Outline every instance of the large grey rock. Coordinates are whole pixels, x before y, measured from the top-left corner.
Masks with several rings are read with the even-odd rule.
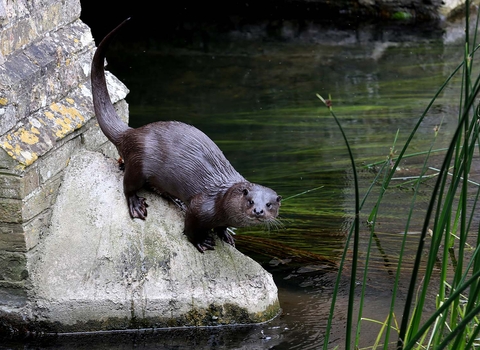
[[[254,261],[223,242],[217,240],[216,250],[200,254],[183,234],[183,214],[172,204],[153,193],[142,193],[150,204],[147,221],[133,220],[129,217],[122,187],[123,175],[113,160],[95,152],[81,151],[70,160],[53,211],[50,230],[39,244],[36,259],[29,259],[33,294],[32,315],[48,331],[81,331],[138,327],[204,325],[261,322],[273,317],[279,310],[276,287],[271,276]]]

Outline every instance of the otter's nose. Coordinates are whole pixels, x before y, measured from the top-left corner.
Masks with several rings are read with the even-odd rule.
[[[261,209],[254,208],[253,210],[253,214],[254,213],[256,217],[263,217],[264,215],[264,211],[265,210]]]

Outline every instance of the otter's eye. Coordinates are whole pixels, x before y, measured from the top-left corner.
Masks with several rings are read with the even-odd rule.
[[[248,200],[249,205],[253,205],[254,203],[254,201],[250,199],[251,200]]]
[[[249,192],[248,189],[244,189],[243,191],[243,195],[245,196],[248,195]]]
[[[278,202],[280,202],[282,198],[283,197],[279,195],[276,200]]]
[[[266,206],[268,208],[269,208],[273,205],[271,203],[267,203]]]

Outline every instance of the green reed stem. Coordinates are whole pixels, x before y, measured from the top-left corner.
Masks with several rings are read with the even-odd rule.
[[[466,94],[468,98],[465,101],[462,115],[441,168],[441,175],[436,182],[427,211],[417,251],[416,259],[405,306],[397,347],[403,348],[404,338],[407,342],[410,336],[418,331],[428,286],[431,278],[440,242],[440,238],[444,232],[448,236],[450,229],[450,214],[452,210],[453,200],[461,178],[467,178],[470,159],[466,156],[469,146],[465,141],[458,154],[461,135],[466,141],[471,136],[473,129],[469,127],[467,120],[476,95],[480,90],[478,85],[479,79],[477,79],[471,92]],[[438,201],[437,212],[434,230],[434,235],[429,252],[429,256],[421,294],[412,317],[412,322],[407,336],[408,315],[411,307],[413,293],[417,277],[426,234],[436,199]],[[444,200],[443,195],[446,184],[446,173],[452,158],[455,160],[455,167],[453,180]],[[467,181],[462,181],[461,196],[459,208],[462,211],[460,220],[466,222],[466,197]],[[462,261],[456,270],[456,274],[462,271],[464,250],[462,246],[459,250],[459,257]],[[438,346],[443,330],[443,324],[435,335],[434,347]],[[461,221],[462,237],[460,245],[464,245],[466,237],[465,226]],[[458,300],[454,301],[453,316],[457,316]],[[458,287],[458,275],[455,275],[454,280],[455,284],[454,289]],[[451,317],[451,326],[456,324],[457,317]],[[442,265],[444,269],[446,265],[445,258]],[[448,238],[444,241],[448,245]],[[453,158],[454,153],[458,156]],[[440,289],[443,290],[443,284]]]
[[[464,62],[460,63],[446,79],[427,106],[414,127],[399,155],[396,159],[389,176],[387,178],[378,197],[378,203],[380,203],[396,168],[397,168],[416,132],[420,126],[428,112],[433,105],[435,101],[458,71],[462,67]],[[348,248],[353,231],[353,226],[346,240],[344,249],[340,263],[333,293],[331,306],[325,334],[324,345],[324,350],[328,349],[329,337],[333,319],[336,300],[338,293],[341,275],[342,273]],[[366,195],[364,197],[360,206],[361,209],[367,198],[373,185],[377,181],[375,179]],[[377,176],[378,177],[380,175],[387,163],[384,163]],[[321,96],[317,94],[317,97],[326,105],[325,101]],[[391,324],[391,318],[388,319],[389,324],[387,328],[389,328]],[[355,279],[352,279],[351,284],[355,284]],[[408,314],[406,318],[408,319]]]
[[[324,349],[328,349],[328,342],[341,275],[352,236],[354,237],[346,336],[346,350],[351,347],[353,304],[357,267],[359,230],[359,213],[371,191],[373,185],[391,161],[396,163],[385,173],[376,203],[369,217],[371,227],[365,266],[355,342],[358,347],[360,332],[360,326],[368,265],[379,207],[386,191],[401,160],[411,156],[406,151],[423,120],[435,101],[458,71],[463,67],[461,100],[459,114],[459,122],[444,158],[429,202],[421,232],[406,299],[396,347],[412,349],[421,338],[421,343],[416,345],[422,347],[429,328],[435,324],[429,343],[435,349],[439,346],[446,346],[453,338],[458,348],[464,348],[473,342],[470,337],[467,345],[466,337],[459,336],[474,317],[478,305],[480,285],[475,277],[465,282],[467,271],[480,271],[480,254],[477,254],[480,241],[480,228],[477,238],[477,248],[472,259],[464,269],[465,248],[468,234],[474,217],[474,210],[468,218],[468,177],[475,147],[479,142],[477,123],[470,123],[468,117],[473,106],[474,100],[480,89],[480,75],[474,83],[471,78],[473,55],[480,46],[476,46],[470,54],[469,44],[466,40],[464,61],[457,66],[440,87],[420,117],[396,159],[371,164],[370,166],[384,164],[360,204],[354,160],[344,132],[337,118],[332,112],[331,107],[321,96],[317,95],[327,106],[338,125],[347,145],[354,172],[356,201],[355,210],[355,223],[351,228],[347,238],[337,277],[325,338]],[[427,292],[437,260],[439,250],[443,243],[444,248],[441,263],[441,281],[446,281],[449,258],[455,259],[457,264],[451,290],[445,289],[445,283],[441,282],[438,297],[439,306],[437,312],[420,328]],[[417,281],[429,225],[432,215],[435,219],[425,275],[414,304]],[[384,348],[388,347],[391,328],[394,317],[394,308],[400,275],[401,259],[398,263],[390,309],[386,325]],[[434,151],[433,144],[428,151],[416,153],[426,154],[426,158],[415,188],[406,225],[405,233],[409,227],[418,188],[427,171],[427,160]],[[469,299],[464,311],[460,309],[459,296],[470,284]],[[459,248],[457,257],[451,248],[454,241],[454,234],[458,229]],[[452,330],[447,338],[444,338],[447,316],[450,320],[449,326]],[[455,217],[452,217],[454,202],[457,193],[460,194]],[[468,333],[469,337],[479,333],[478,327]],[[405,243],[405,234],[400,253],[401,258]],[[447,171],[453,162],[452,175]],[[480,187],[475,198],[479,199]]]
[[[451,294],[450,298],[449,298],[433,313],[419,330],[414,334],[412,336],[404,346],[402,350],[409,350],[413,348],[416,344],[416,343],[422,336],[433,324],[438,317],[448,309],[455,299],[456,299],[468,288],[475,282],[480,278],[480,271],[475,272],[471,278],[461,285],[461,287]]]
[[[352,151],[349,144],[348,140],[340,123],[333,111],[331,105],[326,102],[321,96],[317,94],[317,97],[326,105],[339,128],[347,147],[353,171],[355,194],[355,211],[354,228],[355,226],[354,235],[353,251],[352,262],[352,267],[349,292],[349,296],[347,316],[345,347],[346,350],[350,349],[351,343],[352,326],[353,316],[353,309],[355,297],[355,283],[358,257],[359,235],[359,214],[360,210],[359,189],[356,167]]]
[[[399,348],[403,347],[404,340],[409,341],[406,337],[408,321],[408,317],[412,305],[414,292],[424,246],[429,223],[434,211],[435,202],[438,196],[439,206],[442,202],[442,195],[446,180],[446,173],[454,152],[456,143],[462,132],[463,128],[463,119],[468,118],[468,110],[467,108],[459,125],[456,130],[440,170],[442,175],[438,178],[433,190],[431,198],[426,214],[418,245],[417,252],[410,282],[410,286],[407,295],[397,346]],[[413,320],[409,334],[415,334],[418,330],[423,308],[430,279],[434,270],[434,265],[436,261],[437,252],[440,245],[440,239],[435,239],[435,237],[441,237],[444,230],[448,222],[447,217],[451,209],[454,195],[450,193],[445,199],[443,209],[438,222],[435,223],[434,234],[434,238],[431,245],[430,252],[424,279],[422,291],[416,307],[416,311],[413,316]],[[467,101],[470,106],[473,104],[473,97]],[[458,175],[454,182],[458,183],[459,179]]]

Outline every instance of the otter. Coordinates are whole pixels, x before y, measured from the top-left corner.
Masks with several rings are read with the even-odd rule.
[[[190,125],[176,121],[161,121],[148,124],[138,128],[131,128],[119,118],[115,111],[108,92],[105,78],[104,63],[106,51],[115,34],[130,20],[126,19],[102,40],[93,57],[91,71],[91,79],[94,111],[102,132],[116,147],[124,163],[124,174],[123,189],[127,201],[130,217],[144,220],[147,216],[147,204],[145,198],[137,196],[137,191],[146,186],[167,197],[183,202],[185,210],[185,223],[184,232],[192,244],[202,253],[208,250],[213,250],[215,243],[210,234],[212,230],[226,243],[235,246],[234,238],[227,231],[227,227],[243,227],[257,225],[276,225],[281,198],[274,190],[248,181],[236,171],[215,143],[200,130]]]

